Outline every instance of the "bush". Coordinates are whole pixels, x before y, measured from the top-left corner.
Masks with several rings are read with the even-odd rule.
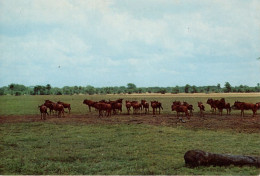
[[[62,95],[61,91],[59,91],[55,94],[58,95]]]
[[[15,96],[20,96],[21,94],[21,92],[15,92]]]
[[[4,95],[4,89],[2,88],[0,88],[0,95]]]
[[[157,93],[165,94],[167,92],[166,89],[162,88],[163,89],[160,89]]]

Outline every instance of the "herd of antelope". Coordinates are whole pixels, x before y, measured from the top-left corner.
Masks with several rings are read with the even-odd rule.
[[[47,111],[48,108],[49,110],[50,116],[52,112],[53,114],[54,112],[55,111],[58,117],[62,117],[61,116],[62,113],[64,118],[64,108],[67,108],[69,111],[70,114],[71,107],[70,104],[59,101],[56,103],[49,100],[45,100],[45,103],[39,106],[38,106],[40,110],[41,115],[41,119],[46,119],[46,114],[49,115]]]
[[[113,114],[116,114],[118,110],[118,112],[122,112],[122,107],[123,99],[119,99],[114,101],[108,101],[102,100],[97,102],[90,100],[85,99],[82,104],[86,104],[89,108],[89,112],[91,112],[91,107],[92,107],[99,111],[99,117],[102,116],[104,111],[106,112],[105,116],[109,116],[111,115],[111,111],[113,111]],[[141,100],[141,104],[137,101],[130,101],[126,100],[125,103],[125,105],[128,113],[129,115],[132,107],[133,111],[133,114],[137,114],[144,110],[146,115],[148,112],[149,114],[149,103],[145,100]],[[156,101],[151,101],[151,106],[153,109],[153,114],[155,114],[158,110],[160,115],[160,110],[163,109],[162,105],[160,102]]]
[[[244,110],[252,110],[253,114],[253,118],[256,113],[259,108],[260,110],[260,102],[255,104],[236,101],[232,107],[230,103],[226,103],[224,98],[216,100],[209,98],[206,103],[211,106],[212,113],[216,114],[218,109],[220,115],[222,116],[223,109],[227,109],[227,115],[230,115],[232,109],[241,110],[241,116],[244,116]],[[91,112],[91,108],[95,108],[95,110],[99,112],[99,117],[103,117],[104,112],[106,116],[111,116],[113,112],[113,114],[122,113],[123,99],[119,99],[114,101],[105,101],[107,100],[95,101],[84,99],[83,104],[87,105],[89,109],[89,112]],[[152,101],[149,103],[145,100],[141,100],[141,102],[135,101],[131,101],[125,100],[125,106],[127,110],[128,116],[132,110],[134,114],[139,114],[143,113],[148,114],[149,112],[149,107],[153,108],[152,109],[153,115],[158,114],[163,110],[162,103],[157,101]],[[49,114],[53,113],[54,110],[59,118],[62,113],[64,118],[64,108],[68,109],[70,114],[71,107],[70,104],[58,101],[57,103],[53,102],[49,100],[45,100],[45,103],[40,106],[39,107],[41,115],[41,119],[46,119],[46,114],[48,114],[47,109],[49,109]],[[171,107],[172,111],[176,111],[178,119],[180,117],[180,113],[184,113],[188,120],[193,114],[193,105],[186,102],[174,101]],[[205,107],[202,102],[198,102],[197,107],[198,105],[200,116],[204,116]]]

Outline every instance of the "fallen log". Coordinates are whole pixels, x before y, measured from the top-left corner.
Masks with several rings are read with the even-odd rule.
[[[243,166],[245,165],[250,166],[254,166],[260,168],[260,157],[246,156],[235,155],[223,154],[218,154],[206,152],[199,150],[190,150],[185,153],[184,157],[186,165],[193,167],[202,166],[211,166],[209,165],[218,166],[230,166],[228,165]]]

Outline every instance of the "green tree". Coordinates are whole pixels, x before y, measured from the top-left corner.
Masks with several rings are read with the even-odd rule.
[[[260,92],[260,83],[257,83],[256,92]]]
[[[74,86],[73,89],[73,93],[75,94],[79,94],[79,90],[78,86]]]
[[[185,93],[189,93],[190,85],[188,84],[186,84],[184,88]]]
[[[40,90],[41,86],[37,85],[38,86],[34,86],[34,95],[38,95]]]
[[[60,90],[56,92],[56,95],[62,95],[62,91]]]
[[[165,88],[161,88],[158,92],[158,93],[165,94],[167,92]]]
[[[245,92],[244,86],[242,85],[240,85],[237,90],[237,92]]]
[[[122,92],[121,88],[120,90],[119,88],[116,93],[119,94],[123,93]]]
[[[128,83],[127,85],[127,89],[132,89],[132,90],[136,89],[136,85],[132,83]]]
[[[20,90],[19,92],[18,90],[16,93],[15,91],[15,96],[20,96],[21,94]]]
[[[224,92],[228,92],[226,93],[231,92],[232,88],[230,83],[228,82],[226,82],[224,86],[225,86],[225,88]]]
[[[138,93],[142,93],[143,92],[142,88],[138,88]]]
[[[127,86],[127,93],[130,94],[135,93],[133,92],[138,93],[138,91],[136,85],[132,83],[128,83]]]
[[[96,94],[95,93],[95,88],[94,87],[89,85],[89,86],[86,87],[86,93],[90,95]]]
[[[13,83],[8,86],[11,91],[11,95],[13,95],[14,85]]]
[[[120,86],[119,88],[122,93],[126,93],[126,89],[128,89],[124,86]]]
[[[217,87],[218,92],[222,91],[221,90],[221,86],[218,82]]]
[[[207,86],[206,88],[206,92],[209,93],[210,90],[210,86]]]
[[[55,87],[53,88],[52,89],[52,94],[55,95],[62,95],[62,89],[60,88]]]
[[[82,86],[80,86],[78,87],[79,93],[83,94],[83,90]]]
[[[196,86],[193,85],[191,88],[192,89],[191,92],[193,93],[197,93],[198,92]]]
[[[104,93],[107,94],[111,94],[112,92],[111,88],[109,87],[104,87]]]
[[[45,90],[46,90],[45,86],[37,85],[38,86],[34,86],[34,95],[40,95],[38,94],[42,95],[45,95],[46,94]]]
[[[171,93],[176,94],[180,93],[179,92],[179,86],[177,86],[173,88]]]
[[[66,95],[72,95],[72,91],[69,86],[64,86],[62,89],[63,94]]]
[[[45,95],[46,93],[46,87],[44,86],[39,86],[40,95]]]
[[[0,95],[4,95],[4,88],[0,88]]]
[[[47,95],[50,95],[51,86],[52,85],[48,84],[46,86],[47,91]]]

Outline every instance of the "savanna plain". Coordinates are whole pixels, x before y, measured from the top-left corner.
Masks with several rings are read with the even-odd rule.
[[[246,111],[244,117],[240,117],[240,110],[232,110],[230,115],[226,115],[225,109],[222,116],[212,113],[208,104],[206,104],[208,98],[218,99],[223,98],[232,105],[236,100],[255,103],[260,101],[260,93],[246,93],[242,94],[232,93],[218,94],[132,94],[110,95],[66,95],[55,96],[51,95],[37,96],[0,96],[0,174],[20,174],[25,175],[38,174],[63,174],[90,175],[94,174],[117,175],[146,175],[150,174],[177,175],[260,175],[260,168],[246,166],[242,167],[232,166],[224,167],[214,166],[206,167],[202,166],[193,168],[186,166],[183,156],[188,150],[197,149],[215,153],[241,155],[260,156],[260,112],[252,118],[252,111]],[[119,98],[123,98],[123,112],[109,117],[99,117],[98,112],[93,109],[90,113],[88,108],[83,102],[84,98],[95,101],[104,100],[115,100]],[[150,107],[150,114],[133,114],[132,110],[128,116],[125,106],[125,100],[139,100],[144,99],[149,102],[154,100],[161,101],[163,108],[161,114],[153,115]],[[65,117],[59,118],[55,115],[49,115],[46,120],[41,120],[38,106],[48,99],[54,101],[63,101],[71,104],[71,113],[65,113]],[[171,104],[175,101],[185,101],[194,106],[194,113],[189,120],[184,117],[186,123],[180,122],[176,116],[176,112],[171,112]],[[197,105],[198,100],[202,102],[206,108],[205,116],[201,117]]]

